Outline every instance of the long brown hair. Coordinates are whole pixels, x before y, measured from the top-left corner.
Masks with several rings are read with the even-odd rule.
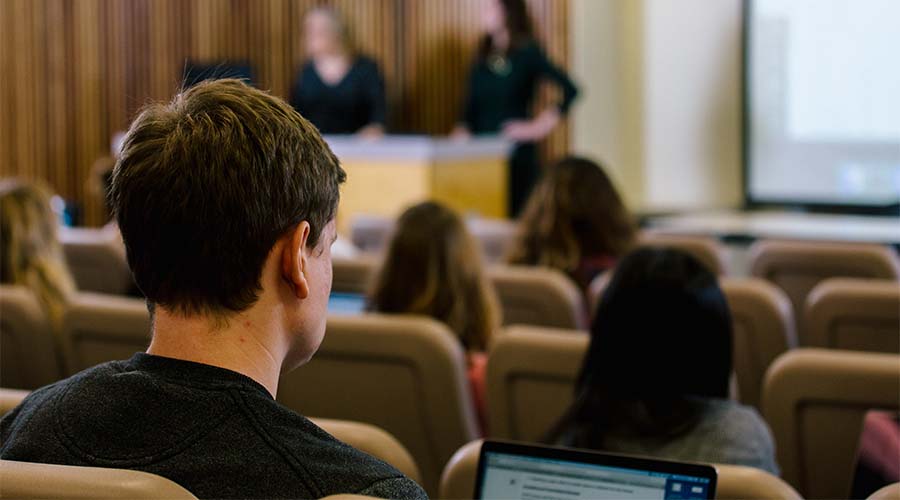
[[[505,23],[507,31],[509,34],[509,46],[506,52],[519,48],[534,39],[534,33],[533,24],[526,5],[525,0],[499,0],[503,7],[505,14]],[[492,36],[488,33],[483,36],[479,44],[479,49],[478,53],[480,58],[485,59],[494,51]]]
[[[428,315],[443,322],[457,335],[465,348],[471,351],[482,351],[486,349],[492,333],[500,324],[498,303],[494,292],[484,273],[481,254],[477,245],[459,216],[449,208],[434,202],[424,202],[410,208],[400,217],[384,263],[371,294],[370,308],[378,312]]]
[[[519,233],[508,256],[508,261],[513,264],[536,265],[550,267],[566,273],[573,273],[585,257],[608,257],[617,258],[625,254],[634,244],[636,231],[634,222],[611,181],[600,165],[590,160],[578,157],[566,157],[552,166],[545,177],[535,189],[528,201],[519,222]]]
[[[44,307],[55,327],[60,327],[66,304],[76,289],[64,257],[62,249],[57,237],[57,217],[50,205],[51,195],[45,187],[16,180],[8,180],[0,183],[0,283],[25,286],[35,294]]]

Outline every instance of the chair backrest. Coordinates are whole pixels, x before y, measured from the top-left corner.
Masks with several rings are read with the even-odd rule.
[[[897,280],[900,276],[900,264],[896,253],[889,247],[874,244],[801,242],[772,240],[762,240],[753,244],[749,250],[749,262],[751,275],[773,282],[786,292],[793,306],[796,320],[801,323],[806,297],[819,282],[831,277],[847,277]]]
[[[129,358],[136,352],[146,350],[150,342],[151,328],[149,313],[143,300],[105,295],[84,293],[77,295],[70,305],[65,318],[63,350],[68,373],[72,374],[104,362]]]
[[[868,497],[868,500],[896,500],[900,499],[900,481],[886,486],[878,490]]]
[[[380,263],[378,258],[368,255],[361,255],[356,257],[347,259],[341,258],[336,258],[332,259],[333,274],[332,291],[339,292],[365,294],[369,292],[372,282],[375,278]]]
[[[724,278],[720,284],[729,304],[733,327],[733,363],[739,391],[739,400],[745,404],[759,406],[763,382],[767,368],[779,355],[796,346],[795,322],[790,302],[782,291],[773,285],[763,280],[751,278]]]
[[[747,500],[761,499],[801,500],[800,495],[782,480],[764,471],[750,467],[715,464],[718,471],[717,498],[725,500]],[[455,453],[444,469],[441,479],[439,499],[465,499],[473,497],[479,457],[482,441],[478,440],[466,444]]]
[[[61,379],[62,370],[57,339],[46,313],[35,295],[24,286],[0,286],[0,379],[5,387],[20,389],[34,389]]]
[[[551,269],[536,267],[498,265],[489,267],[488,275],[496,290],[502,307],[504,325],[521,324],[572,329],[587,329],[586,311],[582,294],[576,285],[562,273]]]
[[[363,423],[343,420],[312,418],[312,422],[339,440],[382,461],[391,465],[417,483],[421,481],[421,475],[418,467],[413,458],[402,444],[394,437],[385,431],[372,425]]]
[[[433,495],[441,469],[456,448],[477,436],[477,424],[467,379],[465,355],[459,342],[444,324],[422,317],[365,314],[357,316],[329,317],[324,342],[311,362],[281,378],[277,399],[287,407],[307,415],[365,422],[386,430],[398,439],[413,456],[421,471],[422,485]]]
[[[682,251],[694,257],[715,274],[720,276],[726,274],[727,267],[724,249],[716,239],[709,237],[685,235],[675,235],[648,231],[642,233],[640,237],[640,246],[647,246],[671,248]]]
[[[133,277],[127,262],[124,244],[117,230],[110,228],[63,228],[60,232],[60,238],[64,251],[65,257],[78,289],[84,291],[118,295],[126,294],[133,286]]]
[[[796,349],[783,355],[770,367],[765,380],[762,409],[774,435],[782,477],[807,498],[847,498],[850,493],[862,425],[866,412],[872,409],[900,410],[900,355],[817,349]]]
[[[900,353],[900,282],[888,280],[866,280],[842,278],[833,278],[824,281],[815,287],[808,297],[805,309],[804,328],[801,333],[801,345],[805,346],[892,353]]]
[[[26,390],[0,388],[0,417],[1,417],[8,413],[20,404],[31,392]]]
[[[487,397],[490,433],[492,437],[527,441],[539,440],[561,416],[572,401],[575,380],[580,369],[589,341],[589,335],[581,331],[515,326],[506,329],[502,334],[497,336],[491,348],[487,366]]]
[[[173,499],[197,499],[191,493],[171,480],[152,474],[140,471],[106,468],[54,465],[0,460],[0,498],[57,500],[68,499]]]

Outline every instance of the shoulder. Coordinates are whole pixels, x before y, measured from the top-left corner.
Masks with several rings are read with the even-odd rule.
[[[775,460],[775,450],[774,441],[768,426],[756,409],[728,400],[710,400],[707,404],[707,409],[700,427],[707,440],[720,450],[722,462],[758,467],[777,475],[778,469]]]
[[[281,454],[299,474],[315,482],[321,496],[343,493],[354,493],[391,498],[418,498],[402,493],[406,491],[414,491],[419,487],[393,467],[338,440],[306,418],[271,400],[264,404],[262,396],[257,402],[254,395],[248,395],[252,400],[245,401],[245,411],[249,411],[254,426],[267,442]]]
[[[353,65],[357,70],[363,73],[379,73],[379,65],[375,60],[368,56],[360,54],[356,56]]]

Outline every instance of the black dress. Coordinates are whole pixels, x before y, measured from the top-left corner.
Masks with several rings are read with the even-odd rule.
[[[306,62],[300,72],[291,91],[291,104],[296,110],[313,124],[324,134],[351,134],[370,124],[385,124],[386,118],[385,86],[376,62],[364,56],[359,56],[354,61],[344,78],[334,85],[327,84],[321,78],[312,62]]]
[[[577,89],[566,73],[551,62],[537,43],[532,41],[510,51],[504,65],[491,67],[484,58],[479,58],[473,65],[470,72],[467,97],[463,113],[463,121],[473,134],[496,134],[501,131],[503,123],[510,120],[527,120],[531,117],[529,111],[541,80],[547,77],[560,87],[563,95],[559,107],[561,113],[566,113],[577,94]],[[524,204],[540,174],[536,143],[529,142],[516,144],[509,163],[509,216],[516,216]]]

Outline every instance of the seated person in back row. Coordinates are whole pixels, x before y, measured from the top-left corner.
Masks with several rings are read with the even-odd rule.
[[[146,295],[152,318],[152,340],[146,353],[136,353],[131,359],[103,364],[36,391],[0,422],[0,457],[10,460],[142,470],[169,478],[201,498],[314,498],[343,493],[396,498],[427,498],[420,487],[393,468],[342,443],[301,416],[274,402],[280,374],[307,362],[317,350],[325,333],[326,306],[331,282],[331,244],[335,238],[334,218],[344,171],[316,130],[286,103],[234,79],[202,83],[177,95],[169,105],[150,105],[132,124],[113,175],[112,204],[137,284]]]
[[[601,300],[591,331],[591,340],[577,383],[574,402],[549,435],[547,440],[555,444],[683,461],[708,462],[756,467],[778,475],[772,436],[766,424],[755,410],[729,399],[729,384],[732,371],[732,323],[726,299],[713,274],[691,256],[672,249],[642,248],[625,257],[618,266]]]

